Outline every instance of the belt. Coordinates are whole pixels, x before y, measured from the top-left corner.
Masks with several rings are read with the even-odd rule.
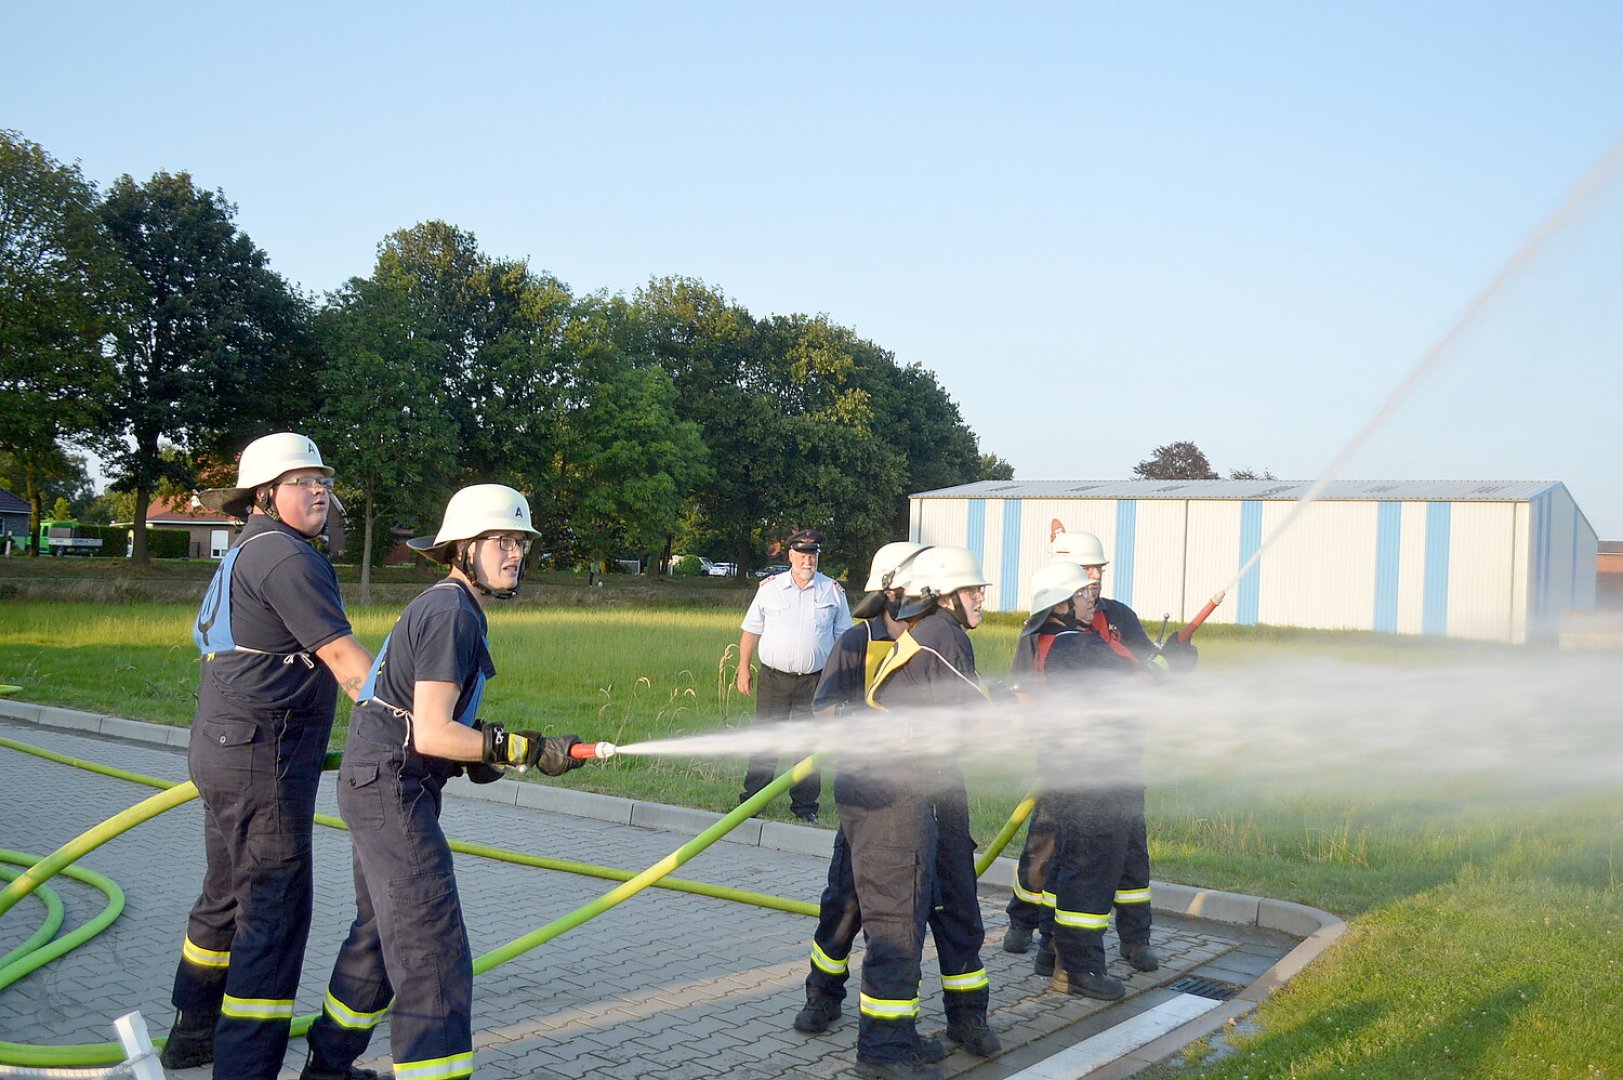
[[[772,672],[776,674],[792,678],[809,678],[819,676],[821,671],[817,671],[805,673],[800,673],[785,671],[762,664],[764,670]]]

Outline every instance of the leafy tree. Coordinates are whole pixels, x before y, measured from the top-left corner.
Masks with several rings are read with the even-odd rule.
[[[734,562],[745,572],[752,562],[752,538],[772,509],[761,476],[774,453],[783,453],[778,417],[768,396],[760,390],[755,323],[745,308],[729,301],[723,293],[694,278],[670,277],[652,280],[634,294],[619,344],[626,355],[649,359],[666,370],[676,391],[676,415],[698,425],[701,439],[709,453],[710,472],[692,495],[710,530],[730,543]]]
[[[1134,476],[1140,479],[1165,480],[1204,480],[1220,478],[1205,456],[1193,442],[1181,441],[1157,447],[1151,458],[1138,464],[1133,471]]]
[[[167,439],[188,453],[240,441],[284,418],[291,389],[306,386],[312,357],[306,336],[307,305],[267,266],[266,255],[232,223],[235,209],[220,193],[198,190],[188,174],[159,172],[143,185],[126,175],[115,182],[101,208],[102,221],[118,258],[118,288],[112,308],[116,378],[109,405],[114,420],[103,445],[121,483],[136,495],[133,562],[146,562],[145,510],[160,480],[191,483],[191,468],[187,456],[167,460],[160,455],[160,440]]]
[[[441,404],[442,387],[435,380],[445,346],[419,331],[409,299],[397,287],[356,278],[331,298],[315,324],[328,364],[321,377],[322,403],[313,425],[328,464],[334,468],[340,494],[361,524],[360,546],[362,603],[370,601],[371,570],[375,557],[391,545],[393,525],[415,523],[422,530],[433,528],[457,474],[457,430]]]
[[[13,131],[0,130],[0,450],[11,457],[12,486],[30,503],[31,531],[37,535],[44,500],[53,484],[73,476],[67,445],[84,441],[100,424],[98,405],[104,399],[111,368],[100,346],[105,327],[97,306],[106,288],[107,250],[97,217],[95,188],[83,178],[78,167],[59,164],[44,149]]]
[[[1278,479],[1268,470],[1257,471],[1249,468],[1230,470],[1228,478],[1232,480],[1273,480]]]
[[[1014,467],[1004,459],[997,455],[984,453],[979,455],[977,475],[976,480],[989,480],[1006,481],[1014,479]]]

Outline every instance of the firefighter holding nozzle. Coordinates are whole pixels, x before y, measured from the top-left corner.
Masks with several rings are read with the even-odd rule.
[[[554,777],[585,762],[570,751],[582,740],[572,735],[549,737],[476,719],[486,682],[496,673],[487,642],[486,600],[512,598],[519,590],[525,555],[535,535],[528,501],[517,490],[493,483],[463,488],[450,499],[436,537],[412,539],[408,545],[451,572],[408,604],[379,651],[352,718],[338,785],[338,804],[353,841],[357,913],[334,968],[320,1015],[309,1031],[310,1056],[302,1080],[347,1080],[372,1074],[352,1066],[387,1013],[396,1077],[453,1080],[473,1072],[471,1020],[472,958],[448,843],[438,820],[446,781],[465,770],[475,782],[491,782],[506,771],[534,766]]]
[[[1103,937],[1114,907],[1122,957],[1137,970],[1154,971],[1161,961],[1150,943],[1151,922],[1149,865],[1140,741],[1136,726],[1124,716],[1119,694],[1089,701],[1101,691],[1119,690],[1124,679],[1174,660],[1176,666],[1194,666],[1194,647],[1183,642],[1145,662],[1127,640],[1149,639],[1129,607],[1100,599],[1098,564],[1086,566],[1066,557],[1036,572],[1031,613],[1023,628],[1016,656],[1025,655],[1033,702],[1054,727],[1040,748],[1039,778],[1044,788],[1020,868],[1011,920],[1031,895],[1040,895],[1043,935],[1034,967],[1038,974],[1052,975],[1054,989],[1108,1001],[1125,996],[1125,984],[1108,974]],[[1020,921],[1013,921],[1003,947],[1019,944]]]

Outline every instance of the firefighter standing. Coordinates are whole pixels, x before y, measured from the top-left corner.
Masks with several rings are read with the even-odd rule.
[[[356,640],[344,612],[334,569],[310,543],[327,524],[333,470],[324,465],[313,441],[287,431],[256,439],[241,453],[237,487],[203,492],[200,502],[247,521],[206,592],[193,634],[202,656],[199,692],[188,753],[189,770],[203,804],[206,869],[201,893],[190,914],[171,999],[179,1013],[160,1059],[171,1070],[215,1062],[214,1077],[272,1080],[283,1062],[311,917],[313,808],[339,689],[355,698],[373,658]]]
[[[866,708],[864,698],[873,673],[907,626],[894,617],[904,594],[907,569],[926,545],[909,542],[895,542],[882,546],[872,559],[866,594],[851,611],[859,621],[839,639],[824,668],[813,703],[814,715],[836,715],[853,708]],[[836,831],[825,889],[822,894],[806,986],[806,1004],[794,1018],[794,1028],[805,1033],[822,1033],[839,1017],[846,992],[850,950],[863,924],[844,825]],[[948,1051],[937,1039],[916,1038],[915,1055],[924,1064],[942,1060]]]
[[[450,499],[438,535],[409,541],[411,548],[450,568],[449,576],[410,602],[382,646],[353,716],[339,777],[338,803],[353,842],[357,913],[332,975],[320,1015],[309,1032],[310,1056],[302,1080],[339,1080],[356,1075],[352,1065],[387,1012],[396,1077],[418,1080],[454,1080],[472,1073],[472,959],[447,841],[439,823],[443,784],[466,767],[475,782],[494,781],[502,768],[537,765],[550,776],[584,764],[568,754],[576,736],[546,737],[475,720],[486,682],[495,672],[486,640],[485,598],[509,598],[518,591],[524,557],[534,536],[527,499],[510,487],[485,483],[462,489]]]
[[[1001,944],[1005,951],[1018,954],[1028,952],[1045,913],[1043,901],[1044,880],[1054,853],[1056,840],[1054,820],[1045,794],[1039,795],[1030,820],[1008,909],[1010,924]],[[1115,642],[1137,666],[1164,670],[1170,661],[1181,667],[1194,666],[1195,648],[1169,641],[1164,651],[1151,641],[1135,611],[1119,601],[1099,598],[1089,629]],[[1079,565],[1091,582],[1100,583],[1107,563],[1099,537],[1087,532],[1067,533],[1062,531],[1053,539],[1053,558]],[[1033,671],[1037,638],[1028,633],[1018,640],[1010,672],[1016,679]],[[1051,974],[1046,955],[1038,953],[1038,974]]]
[[[836,778],[835,795],[846,837],[867,948],[861,974],[857,1075],[894,1080],[935,1080],[943,1075],[940,1067],[920,1059],[916,1028],[924,928],[939,897],[936,932],[950,1039],[984,1055],[998,1052],[998,1040],[985,1023],[989,983],[978,953],[985,937],[975,891],[973,847],[962,775],[950,758],[930,752],[937,732],[922,730],[921,723],[953,723],[956,712],[985,703],[966,630],[979,625],[986,581],[973,554],[964,548],[935,548],[919,554],[908,571],[909,581],[897,617],[908,625],[875,674],[866,699],[876,710],[902,710],[893,720],[906,734],[901,754],[844,762]]]
[[[1160,960],[1151,945],[1150,871],[1137,733],[1129,725],[1094,715],[1081,724],[1066,724],[1061,735],[1042,746],[1041,771],[1053,845],[1042,888],[1044,934],[1034,969],[1053,976],[1054,989],[1104,1000],[1117,1000],[1125,995],[1125,985],[1108,974],[1102,938],[1114,907],[1122,958],[1139,971],[1156,970]],[[1030,649],[1042,707],[1057,715],[1083,704],[1077,689],[1142,670],[1142,664],[1100,616],[1097,579],[1076,563],[1061,559],[1035,574],[1032,612],[1022,630],[1023,647]]]

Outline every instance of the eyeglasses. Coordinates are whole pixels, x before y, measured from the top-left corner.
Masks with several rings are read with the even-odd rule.
[[[984,597],[985,593],[985,586],[975,586],[973,587],[963,587],[958,591],[970,597]]]
[[[531,546],[531,539],[501,535],[485,538],[494,542],[502,553],[509,554],[520,552],[527,554]]]
[[[292,478],[281,481],[281,485],[304,489],[313,494],[319,491],[331,491],[335,482],[331,476],[317,476],[309,477]]]

